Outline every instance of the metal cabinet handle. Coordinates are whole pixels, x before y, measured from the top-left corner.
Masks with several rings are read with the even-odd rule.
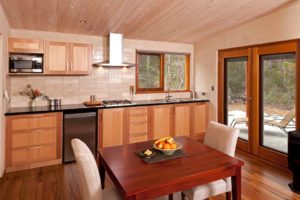
[[[44,147],[41,145],[41,146],[27,147],[28,150],[40,149]]]

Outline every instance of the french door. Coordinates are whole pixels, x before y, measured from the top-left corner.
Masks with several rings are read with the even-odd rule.
[[[239,49],[231,51],[225,51],[221,52],[219,61],[223,71],[223,76],[219,79],[223,79],[221,87],[223,88],[222,92],[223,100],[221,103],[223,112],[222,115],[219,115],[219,121],[220,121],[229,126],[237,128],[240,130],[239,139],[237,146],[245,151],[249,151],[249,130],[251,130],[251,125],[249,116],[250,112],[250,105],[249,103],[251,79],[249,79],[249,69],[251,61],[251,53],[250,49],[244,48],[246,49]]]
[[[300,127],[297,118],[299,119],[300,99],[299,82],[300,84],[299,65],[299,46],[298,41],[285,42],[261,45],[244,48],[225,50],[219,51],[219,71],[218,78],[219,82],[218,99],[218,120],[223,123],[229,126],[240,129],[238,148],[274,162],[287,166],[287,133]]]

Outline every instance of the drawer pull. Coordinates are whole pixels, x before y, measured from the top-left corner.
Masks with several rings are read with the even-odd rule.
[[[144,133],[137,133],[131,134],[129,135],[135,137],[142,136],[147,136],[147,132],[142,132]]]
[[[140,125],[147,124],[147,122],[143,121],[145,122],[132,122],[129,124],[134,125]]]
[[[43,146],[36,146],[34,147],[29,147],[27,148],[28,150],[39,149],[43,148]]]

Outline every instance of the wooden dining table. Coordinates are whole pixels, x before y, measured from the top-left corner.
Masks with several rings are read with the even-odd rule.
[[[189,137],[182,136],[175,138],[175,141],[183,145],[182,149],[188,156],[158,162],[149,164],[145,163],[136,153],[153,147],[153,141],[143,142],[112,147],[98,148],[98,160],[100,174],[101,178],[102,188],[104,188],[105,173],[106,171],[124,199],[131,200],[136,200],[141,199],[145,200],[170,194],[192,188],[199,185],[204,184],[231,176],[232,182],[232,196],[234,200],[241,200],[241,168],[244,163],[238,159],[227,155]]]

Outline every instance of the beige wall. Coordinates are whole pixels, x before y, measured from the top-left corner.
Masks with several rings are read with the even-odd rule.
[[[22,77],[12,76],[8,82],[11,88],[11,107],[18,107],[27,106],[27,98],[19,95],[19,91],[23,89],[25,84],[32,84],[33,88],[38,88],[45,94],[53,98],[62,98],[62,104],[76,104],[88,100],[90,94],[95,94],[99,100],[108,99],[116,99],[129,98],[129,85],[135,85],[135,67],[126,69],[114,68],[92,68],[92,73],[88,76],[26,76]],[[94,48],[93,53],[93,62],[98,62],[106,59],[106,38],[100,37],[80,35],[35,31],[19,30],[11,29],[11,37],[32,38],[38,38],[46,40],[75,42],[92,43]],[[193,59],[193,45],[189,44],[173,43],[125,39],[124,42],[124,61],[126,62],[135,63],[135,57],[136,49],[145,50],[179,52],[186,52],[191,53],[191,59]],[[165,94],[157,94],[153,95],[135,95],[135,99],[142,99],[163,98]],[[183,97],[188,96],[188,93],[178,93],[173,96]],[[37,100],[37,105],[43,105],[47,103],[41,100]],[[192,65],[190,69],[194,69]]]
[[[9,25],[3,12],[2,8],[0,6],[0,90],[0,141],[0,177],[2,177],[4,170],[4,162],[5,134],[5,126],[3,114],[5,111],[5,103],[2,98],[3,94],[3,88],[5,88],[5,76],[7,67],[7,61],[8,63],[7,56],[7,38],[9,34],[10,30]]]
[[[195,46],[194,52],[195,56],[194,64],[195,68],[195,86],[197,91],[205,91],[209,92],[211,103],[211,119],[216,121],[217,115],[217,60],[218,55],[217,53],[219,49],[223,49],[271,42],[281,41],[300,38],[300,3],[298,2],[275,12],[229,30],[222,32],[215,36],[198,42]],[[215,91],[211,91],[211,86],[215,86]]]

